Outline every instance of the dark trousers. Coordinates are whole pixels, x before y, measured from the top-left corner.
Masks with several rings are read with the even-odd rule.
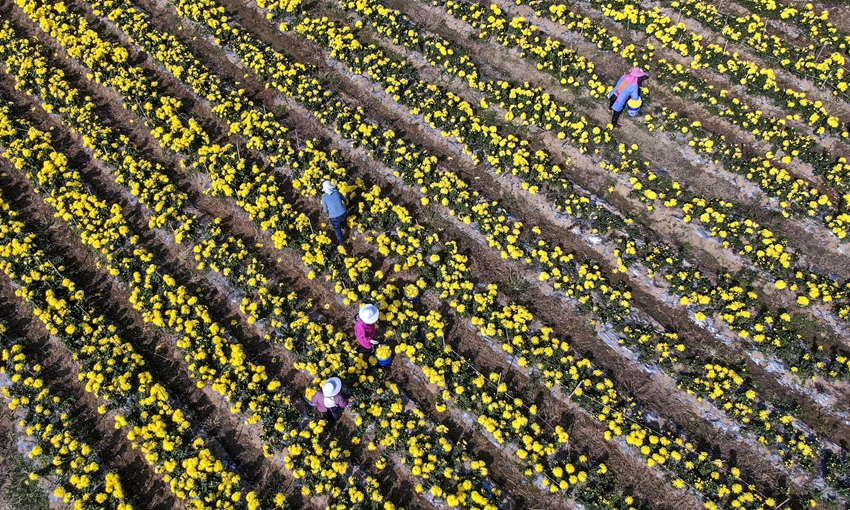
[[[337,241],[340,245],[344,243],[344,238],[342,230],[342,226],[348,214],[344,213],[342,215],[329,219],[334,231]]]
[[[329,409],[322,413],[323,418],[330,423],[334,423],[341,417],[343,410],[339,407],[335,407]]]
[[[613,112],[611,124],[615,126],[616,126],[619,118],[623,110],[619,111],[613,110]]]
[[[617,125],[617,122],[623,110],[617,111],[612,108],[614,104],[618,98],[615,94],[611,94],[608,100],[609,110],[612,110],[613,112],[611,124],[615,126]]]

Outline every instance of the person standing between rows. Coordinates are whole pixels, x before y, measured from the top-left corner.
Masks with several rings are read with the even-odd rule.
[[[342,380],[338,377],[330,377],[323,385],[321,391],[317,391],[313,396],[310,403],[314,406],[329,424],[333,424],[338,420],[349,403],[345,396],[341,394],[342,386]]]
[[[611,123],[615,129],[622,127],[618,122],[619,117],[625,108],[627,103],[631,99],[640,100],[640,92],[639,88],[641,83],[649,77],[638,67],[633,67],[629,72],[625,74],[620,78],[609,96],[609,109],[613,111]]]
[[[354,331],[358,344],[358,351],[365,354],[370,353],[379,342],[375,338],[377,335],[377,328],[375,324],[378,320],[380,314],[378,308],[372,304],[368,304],[361,307],[358,314],[358,318],[354,327]]]
[[[322,185],[323,190],[322,203],[323,212],[327,213],[338,243],[341,246],[344,242],[344,238],[342,230],[342,226],[347,217],[346,200],[339,190],[329,180],[325,180]]]

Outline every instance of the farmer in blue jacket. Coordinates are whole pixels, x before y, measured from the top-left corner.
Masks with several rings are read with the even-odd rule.
[[[347,201],[345,198],[330,181],[326,180],[322,185],[324,193],[322,197],[322,207],[324,212],[328,214],[337,240],[341,246],[344,242],[344,238],[342,230],[342,225],[346,218],[347,209],[345,205]]]
[[[639,86],[648,76],[638,67],[634,67],[626,74],[621,77],[615,86],[609,97],[609,109],[613,110],[613,114],[611,124],[616,128],[622,127],[617,122],[629,99],[640,100],[640,95]]]

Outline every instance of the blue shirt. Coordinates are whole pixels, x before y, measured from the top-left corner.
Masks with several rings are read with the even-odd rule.
[[[623,111],[626,103],[629,99],[640,99],[639,94],[639,88],[637,83],[630,83],[625,86],[623,90],[618,94],[616,102],[612,105],[612,109],[619,112]],[[611,94],[614,95],[619,87],[621,86],[625,78],[622,76],[615,86]]]
[[[324,193],[322,197],[322,205],[323,211],[327,213],[330,218],[335,218],[346,214],[345,199],[339,191],[335,189],[331,194]]]

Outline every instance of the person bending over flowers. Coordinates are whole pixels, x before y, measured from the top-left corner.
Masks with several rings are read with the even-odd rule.
[[[379,318],[379,310],[374,304],[368,304],[361,307],[358,314],[358,318],[354,327],[354,331],[358,344],[357,348],[360,353],[371,353],[374,347],[378,342],[375,338],[377,335],[377,329],[375,325]]]
[[[348,406],[349,402],[342,393],[342,382],[340,378],[336,377],[331,377],[322,385],[322,390],[315,393],[311,400],[311,405],[317,408],[320,414],[331,424],[335,423],[341,416],[344,409]]]

